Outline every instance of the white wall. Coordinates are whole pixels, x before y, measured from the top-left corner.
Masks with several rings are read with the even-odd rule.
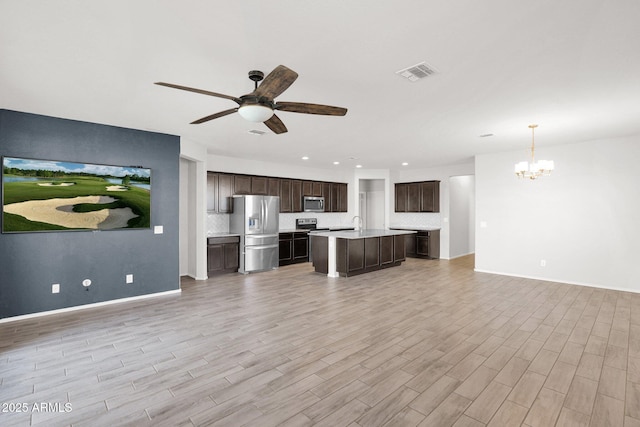
[[[179,209],[180,221],[180,274],[186,274],[198,280],[207,280],[206,224],[206,148],[199,144],[182,138],[180,148],[181,161],[180,166],[180,205]],[[183,250],[183,245],[187,246],[188,250]]]
[[[538,148],[537,157],[554,160],[556,169],[552,176],[533,181],[517,179],[513,172],[514,163],[526,159],[522,151],[476,156],[476,270],[564,282],[640,292],[640,266],[638,245],[640,241],[639,215],[640,209],[640,170],[637,165],[640,155],[640,135],[631,137]],[[546,267],[539,266],[542,259],[546,260]]]
[[[433,168],[402,170],[395,172],[392,176],[391,190],[389,193],[392,201],[394,196],[394,184],[401,182],[412,182],[430,180],[440,180],[440,213],[398,213],[394,212],[394,208],[393,201],[390,207],[390,222],[387,223],[393,226],[419,226],[440,227],[440,255],[442,259],[450,259],[449,186],[449,179],[451,176],[468,175],[474,175],[474,162],[463,164],[451,165]]]
[[[475,252],[475,178],[472,174],[463,176],[454,176],[449,178],[449,191],[450,199],[449,208],[450,216],[449,220],[450,228],[450,249],[449,258],[455,258],[466,255],[471,254]]]

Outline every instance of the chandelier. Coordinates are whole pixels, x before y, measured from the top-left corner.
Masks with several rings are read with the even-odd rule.
[[[551,160],[541,160],[535,161],[534,152],[535,148],[534,135],[535,128],[539,125],[535,124],[532,124],[528,126],[532,131],[531,158],[531,162],[524,161],[520,162],[515,165],[515,174],[520,178],[527,178],[534,180],[541,176],[549,176],[554,168],[554,162]]]

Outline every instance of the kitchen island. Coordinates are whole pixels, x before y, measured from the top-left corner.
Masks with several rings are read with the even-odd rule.
[[[316,272],[326,274],[330,277],[346,277],[369,272],[389,267],[399,266],[405,259],[405,235],[411,235],[416,231],[404,230],[390,230],[364,229],[366,230],[354,231],[317,232],[310,235],[313,255],[313,265]]]

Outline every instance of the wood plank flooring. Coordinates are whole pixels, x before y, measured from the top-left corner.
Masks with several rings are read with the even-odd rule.
[[[261,274],[219,276],[203,282],[184,279],[182,294],[0,324],[0,426],[95,426],[352,426],[640,426],[640,294],[621,292],[473,272],[473,256],[452,261],[408,259],[403,266],[345,279],[331,279],[313,272],[309,264],[292,265]]]

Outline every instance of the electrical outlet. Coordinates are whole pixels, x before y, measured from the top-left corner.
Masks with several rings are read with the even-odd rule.
[[[56,294],[60,292],[60,284],[52,284],[52,286],[51,290],[53,294]]]
[[[546,267],[546,260],[542,259],[540,262],[540,266],[542,267]]]
[[[133,274],[127,274],[126,277],[126,283],[129,284],[133,283],[134,279],[133,278]]]
[[[158,225],[154,226],[154,234],[163,234],[163,226],[161,225]]]

